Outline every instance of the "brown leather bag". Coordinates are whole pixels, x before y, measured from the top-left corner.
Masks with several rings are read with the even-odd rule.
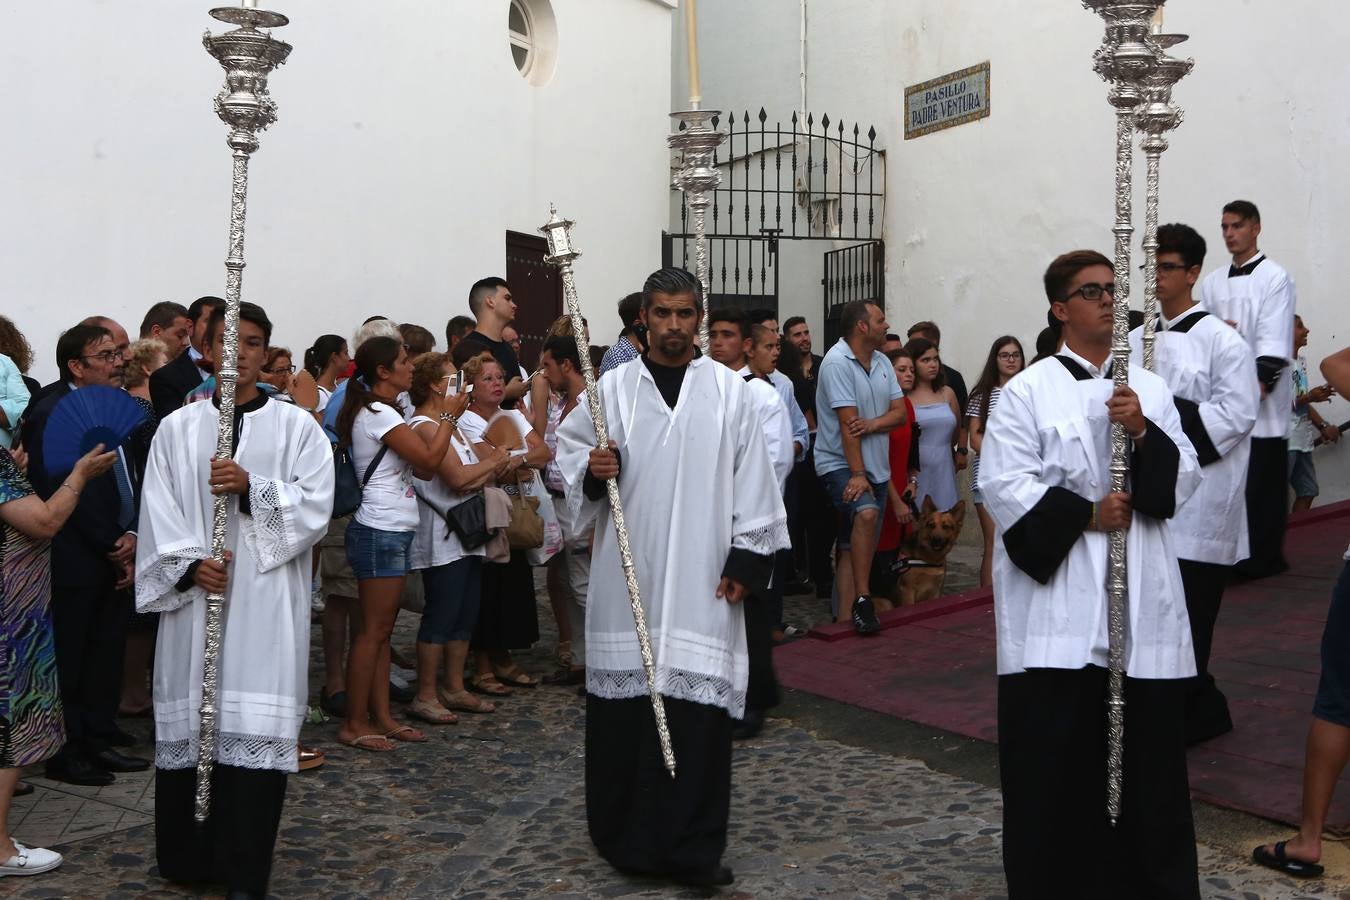
[[[523,550],[541,547],[544,541],[544,521],[538,511],[539,500],[519,493],[512,493],[511,498],[512,510],[511,521],[506,533],[511,550]]]

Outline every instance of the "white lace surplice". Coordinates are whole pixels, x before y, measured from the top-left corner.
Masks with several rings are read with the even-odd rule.
[[[784,506],[746,382],[721,365],[700,357],[689,364],[675,409],[668,408],[642,360],[608,371],[599,384],[611,438],[618,443],[623,460],[619,486],[656,665],[658,689],[666,696],[725,708],[733,717],[743,714],[748,669],[742,608],[714,595],[729,553],[735,547],[766,555],[789,546]],[[558,463],[567,485],[567,502],[580,524],[596,523],[586,623],[588,691],[600,697],[613,699],[646,696],[647,688],[608,503],[585,500],[582,489],[589,451],[596,444],[589,409],[584,400],[558,428]]]
[[[237,767],[296,771],[296,741],[306,708],[310,612],[310,548],[325,535],[330,521],[334,477],[330,444],[312,417],[290,404],[270,401],[245,415],[235,459],[250,475],[251,517],[239,514],[237,497],[231,497],[227,548],[233,553],[220,661],[218,762]],[[209,555],[213,500],[208,484],[209,461],[215,452],[218,409],[206,402],[185,406],[163,420],[153,442],[144,483],[136,566],[136,604],[139,611],[161,611],[154,674],[157,768],[184,769],[196,763],[205,630],[205,592],[195,586],[181,593],[175,586],[190,564]]]

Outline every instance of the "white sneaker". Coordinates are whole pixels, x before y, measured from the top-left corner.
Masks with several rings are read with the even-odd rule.
[[[323,593],[321,589],[315,589],[311,595],[311,607],[312,613],[317,614],[324,612],[326,605]]]
[[[395,664],[391,664],[390,673],[390,681],[405,689],[416,682],[417,674],[415,670],[404,668]]]
[[[50,871],[60,866],[63,861],[62,854],[42,848],[28,848],[17,841],[13,841],[17,854],[10,857],[0,865],[0,877],[11,875],[34,875]]]

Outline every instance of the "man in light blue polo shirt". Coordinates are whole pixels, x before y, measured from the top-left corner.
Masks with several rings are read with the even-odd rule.
[[[869,575],[890,475],[888,433],[905,423],[904,397],[891,365],[879,351],[889,329],[881,304],[868,300],[848,303],[841,312],[841,339],[825,356],[819,368],[817,390],[817,439],[815,449],[815,467],[824,490],[839,511],[836,564],[838,622],[851,622],[860,634],[876,633],[880,627],[870,595]]]

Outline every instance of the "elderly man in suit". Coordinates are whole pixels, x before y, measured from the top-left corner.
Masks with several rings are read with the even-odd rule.
[[[47,777],[74,784],[99,786],[113,782],[113,773],[145,770],[149,761],[119,753],[113,746],[121,735],[115,724],[127,625],[131,609],[129,586],[136,545],[136,481],[144,463],[128,448],[117,448],[118,458],[111,471],[88,483],[72,516],[52,541],[52,616],[68,744],[47,765]],[[44,458],[45,426],[54,408],[67,394],[91,385],[120,386],[123,355],[110,328],[80,323],[62,334],[57,343],[58,382],[30,411],[23,435],[30,459],[29,475],[38,492],[44,499],[65,488],[60,475],[48,475]]]

